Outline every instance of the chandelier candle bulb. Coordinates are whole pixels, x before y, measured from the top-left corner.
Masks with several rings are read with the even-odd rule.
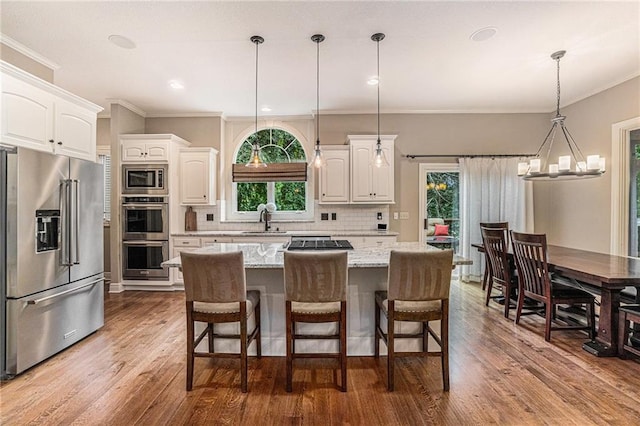
[[[605,172],[605,159],[604,157],[600,157],[599,160],[599,169],[601,172]]]
[[[552,164],[550,165],[549,166],[549,174],[558,174],[559,170],[559,168],[558,164]]]
[[[537,158],[535,159],[531,159],[530,161],[529,168],[529,172],[532,173],[540,173],[541,167],[541,160]]]
[[[600,156],[598,155],[590,155],[588,156],[587,157],[587,170],[599,170],[600,168]]]
[[[522,176],[526,174],[529,168],[529,166],[527,162],[519,162],[518,165],[518,176]]]
[[[570,170],[571,162],[571,156],[565,155],[567,156],[560,156],[559,159],[558,164],[558,168],[560,172],[565,172]]]

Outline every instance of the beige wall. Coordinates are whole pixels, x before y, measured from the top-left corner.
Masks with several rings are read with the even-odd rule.
[[[0,59],[13,65],[50,83],[54,83],[54,71],[46,66],[26,56],[12,48],[0,42]]]
[[[156,118],[146,118],[145,123],[145,133],[150,134],[174,134],[190,142],[192,147],[212,147],[220,151],[221,139],[221,117],[160,117]]]
[[[543,139],[548,118],[548,114],[383,114],[380,121],[381,134],[398,134],[395,147],[395,205],[390,206],[390,217],[394,211],[409,212],[409,220],[390,220],[390,229],[400,233],[399,241],[418,241],[419,201],[419,163],[454,162],[456,158],[410,160],[404,157],[408,154],[515,154],[535,152]],[[320,132],[322,144],[344,144],[349,134],[376,134],[376,115],[334,115],[322,116]]]
[[[601,252],[610,252],[611,202],[611,173],[605,173],[603,177],[581,181],[549,182],[534,182],[535,224],[535,232],[548,233],[548,243]],[[592,153],[606,156],[608,170],[616,166],[611,163],[612,141],[612,125],[616,123],[640,116],[640,76],[561,109],[561,113],[567,117],[565,123],[584,155]],[[557,155],[563,141],[557,137],[555,150]],[[550,128],[550,122],[545,127]]]
[[[96,143],[98,147],[103,146],[110,146],[111,142],[111,122],[110,118],[97,118],[97,132]]]
[[[111,170],[120,170],[120,155],[119,142],[118,138],[120,134],[129,134],[144,133],[145,125],[145,119],[137,114],[118,104],[112,103],[110,107],[111,114],[110,125],[111,155]],[[116,194],[120,194],[120,173],[112,173],[111,178],[111,249],[111,282],[115,284],[122,282],[122,264],[121,255],[122,251],[121,242],[121,226],[119,210],[119,198]]]

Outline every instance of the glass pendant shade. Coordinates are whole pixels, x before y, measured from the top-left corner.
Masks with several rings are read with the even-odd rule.
[[[387,159],[383,148],[382,147],[380,140],[378,139],[374,153],[373,163],[376,167],[380,168],[381,167],[388,167],[389,163]]]
[[[267,167],[267,163],[263,159],[261,150],[258,144],[256,143],[252,146],[252,150],[250,160],[246,164],[247,167],[257,168],[260,167]]]
[[[519,162],[518,167],[518,175],[526,180],[553,180],[582,179],[601,176],[605,171],[605,158],[598,155],[589,155],[585,157],[565,125],[565,116],[560,115],[560,93],[559,62],[566,52],[559,51],[552,54],[551,58],[557,62],[557,102],[556,115],[552,120],[552,126],[536,154],[529,162]],[[556,163],[549,159],[557,132],[561,134],[567,146],[568,151],[559,156]],[[541,157],[542,152],[546,152],[546,158]]]
[[[320,148],[319,141],[318,142],[315,147],[314,154],[313,163],[314,167],[319,168],[325,165],[324,157]]]

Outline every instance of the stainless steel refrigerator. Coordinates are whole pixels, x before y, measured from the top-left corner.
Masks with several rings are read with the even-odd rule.
[[[87,161],[52,155],[23,148],[0,147],[0,266],[1,302],[2,376],[7,378],[20,373],[80,340],[104,325],[103,262],[103,174],[102,165]]]

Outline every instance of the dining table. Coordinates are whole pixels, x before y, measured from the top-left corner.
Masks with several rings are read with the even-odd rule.
[[[547,260],[550,272],[565,279],[561,283],[579,288],[600,296],[600,306],[596,340],[587,341],[583,345],[583,349],[599,357],[618,356],[618,319],[621,300],[621,291],[628,287],[636,287],[637,299],[640,295],[640,258],[621,256],[553,245],[547,245]],[[484,247],[482,243],[475,243],[471,245],[484,254]]]

